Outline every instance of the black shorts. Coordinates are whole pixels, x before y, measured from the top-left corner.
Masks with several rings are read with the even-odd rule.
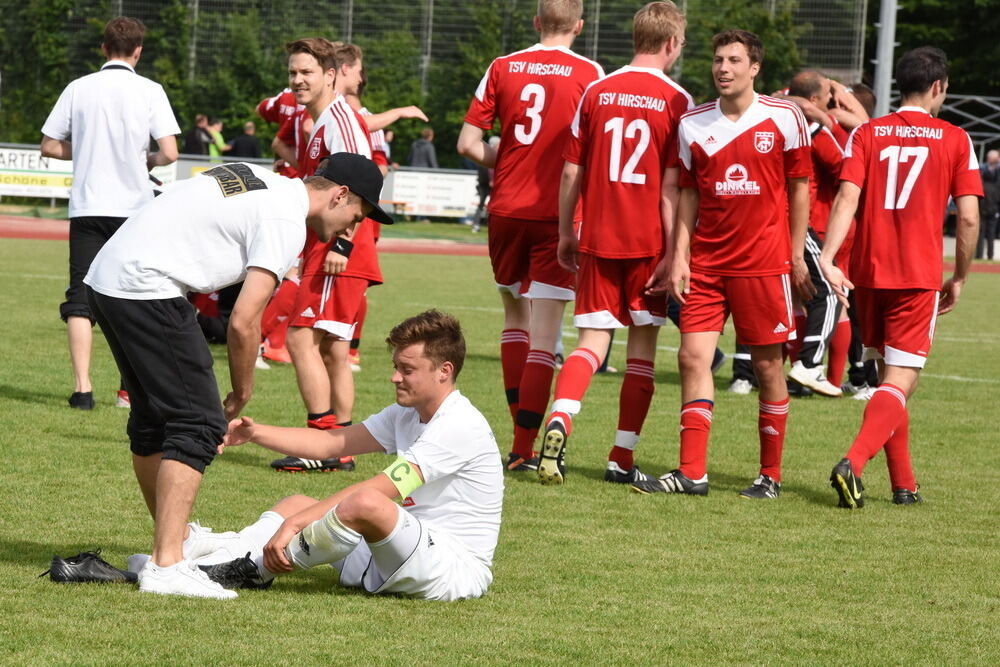
[[[86,287],[92,311],[112,351],[131,401],[131,411],[127,428],[132,452],[141,457],[163,452],[163,459],[180,461],[202,473],[214,458],[227,426],[213,369],[213,359],[197,321],[195,308],[184,298],[156,300],[132,300],[106,296]]]
[[[65,321],[72,316],[89,318],[93,324],[95,318],[92,313],[83,281],[94,259],[103,246],[120,227],[127,218],[109,217],[75,217],[70,219],[69,240],[69,285],[65,292],[65,300],[60,306],[60,316]]]

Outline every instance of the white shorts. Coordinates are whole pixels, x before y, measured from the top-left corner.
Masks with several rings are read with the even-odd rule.
[[[388,537],[380,542],[370,544],[363,540],[345,559],[333,565],[340,571],[340,583],[345,586],[362,588],[369,593],[391,593],[424,599],[447,601],[483,596],[492,581],[491,570],[460,542],[445,531],[422,522],[403,508],[399,508],[399,517],[396,527]]]

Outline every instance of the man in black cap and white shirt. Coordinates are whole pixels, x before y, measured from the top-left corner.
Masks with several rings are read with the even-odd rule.
[[[86,278],[91,307],[106,337],[133,401],[128,430],[136,475],[155,525],[153,557],[138,577],[141,591],[225,599],[236,595],[213,583],[181,556],[185,527],[206,466],[212,461],[226,431],[227,420],[237,415],[251,398],[262,312],[277,283],[299,256],[308,226],[326,241],[368,217],[388,225],[393,220],[377,206],[383,175],[372,161],[356,154],[337,153],[321,164],[313,177],[303,181],[288,179],[257,166],[240,163],[221,165],[168,188],[163,194],[127,221],[97,255]],[[211,355],[186,296],[187,291],[210,292],[243,280],[243,284],[229,322],[228,351],[232,391],[220,402]]]

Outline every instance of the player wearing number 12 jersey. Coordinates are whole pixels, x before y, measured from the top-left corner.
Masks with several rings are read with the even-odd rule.
[[[608,350],[612,329],[628,327],[628,359],[621,390],[618,428],[605,475],[607,482],[628,483],[647,477],[634,465],[633,453],[653,395],[656,337],[666,317],[665,277],[668,260],[665,253],[677,198],[678,171],[676,137],[678,118],[692,106],[691,97],[665,74],[679,57],[684,40],[685,18],[672,2],[650,2],[634,16],[633,41],[635,54],[631,63],[590,86],[584,94],[572,124],[560,190],[559,262],[576,273],[577,294],[574,321],[580,332],[577,348],[568,356],[557,380],[552,412],[548,419],[538,472],[542,484],[561,484],[565,473],[564,456],[573,416],[580,411],[582,398]],[[582,196],[583,217],[578,240],[573,228],[573,213],[578,196]]]
[[[546,407],[555,366],[555,350],[565,303],[574,298],[572,274],[559,266],[556,256],[559,217],[558,198],[562,153],[576,106],[587,85],[604,75],[600,65],[569,51],[582,26],[582,0],[539,0],[534,25],[542,37],[538,45],[495,59],[482,79],[469,108],[458,142],[458,153],[496,171],[489,207],[489,249],[495,280],[505,309],[500,349],[504,387],[514,426],[514,442],[506,466],[511,470],[533,470],[538,467],[533,447]],[[484,131],[490,130],[497,118],[501,125],[501,142],[495,149],[483,141]]]
[[[861,428],[845,458],[834,468],[830,479],[843,507],[854,509],[864,505],[860,476],[866,463],[884,447],[895,504],[912,504],[920,501],[909,455],[907,399],[912,395],[932,343],[936,316],[953,310],[967,275],[978,236],[978,198],[984,195],[972,143],[965,131],[936,117],[946,97],[948,74],[945,54],[937,48],[924,47],[905,53],[896,66],[896,79],[903,101],[898,111],[860,126],[854,131],[840,176],[841,184],[829,222],[820,266],[842,301],[846,301],[846,289],[856,287],[855,297],[866,353],[880,359],[881,383],[866,407]],[[949,196],[954,198],[958,211],[954,275],[942,285],[942,221]],[[859,215],[848,280],[833,261],[857,210]]]
[[[741,494],[744,498],[775,499],[780,492],[781,460],[789,403],[783,370],[782,345],[794,336],[789,274],[807,299],[811,283],[803,257],[809,214],[810,141],[805,120],[797,104],[755,94],[752,84],[761,67],[764,49],[757,36],[744,30],[730,30],[714,35],[713,79],[721,98],[691,110],[681,118],[678,132],[681,188],[670,282],[672,294],[681,304],[681,343],[678,355],[682,392],[679,468],[651,482],[635,482],[632,488],[641,493],[662,492],[707,495],[707,448],[714,406],[714,385],[710,369],[717,341],[731,312],[738,339],[750,347],[751,360],[760,386],[758,425],[760,444],[760,474]]]

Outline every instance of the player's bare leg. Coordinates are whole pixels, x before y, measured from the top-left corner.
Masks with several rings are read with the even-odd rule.
[[[654,373],[657,337],[659,332],[659,326],[630,326],[627,341],[626,366],[619,398],[619,416],[614,445],[610,451],[604,479],[611,482],[629,484],[648,478],[634,463],[634,451],[639,441],[641,430],[646,418],[654,392]]]
[[[320,343],[326,332],[306,327],[289,327],[286,339],[286,343],[293,361],[299,390],[305,405],[307,412],[317,414],[331,410],[331,394],[330,379],[320,351]]]
[[[789,407],[788,391],[783,369],[782,344],[750,346],[751,361],[760,385],[758,420],[757,424],[760,443],[760,469],[758,477],[751,486],[741,492],[741,497],[756,499],[776,499],[780,493],[782,451],[786,431]]]
[[[156,496],[156,512],[152,561],[160,567],[168,567],[183,560],[182,545],[187,528],[187,524],[202,478],[202,474],[184,463],[174,460],[161,461],[157,477]]]
[[[320,351],[329,379],[329,384],[331,392],[331,407],[337,416],[337,421],[340,425],[351,421],[355,395],[355,387],[349,360],[350,341],[327,335],[323,339],[320,344]]]
[[[500,294],[504,312],[504,322],[500,346],[503,385],[512,420],[515,424],[519,406],[519,388],[530,346],[529,333],[531,322],[531,305],[530,300],[516,296],[506,289],[501,289]]]
[[[519,406],[515,419],[513,444],[507,462],[508,470],[529,470],[538,469],[534,445],[549,400],[555,364],[555,351],[558,338],[561,334],[561,324],[566,302],[553,299],[531,299],[529,332],[530,348],[519,384],[518,396]]]
[[[133,454],[132,459],[134,472],[150,515],[155,521],[156,515],[156,496],[157,478],[162,457],[161,452],[147,456],[140,456]]]
[[[550,415],[546,424],[546,429],[539,460],[538,475],[542,484],[562,484],[565,473],[564,457],[566,441],[572,429],[572,418],[580,411],[581,402],[593,375],[603,362],[611,341],[611,331],[606,329],[580,328],[577,347],[567,358],[557,378],[554,398]]]
[[[90,376],[90,366],[93,334],[91,321],[88,317],[70,316],[66,319],[67,327],[67,335],[70,358],[74,376],[74,393],[92,393],[92,386]],[[85,409],[89,409],[93,407],[92,397],[89,401],[81,400],[79,404],[71,406]]]

